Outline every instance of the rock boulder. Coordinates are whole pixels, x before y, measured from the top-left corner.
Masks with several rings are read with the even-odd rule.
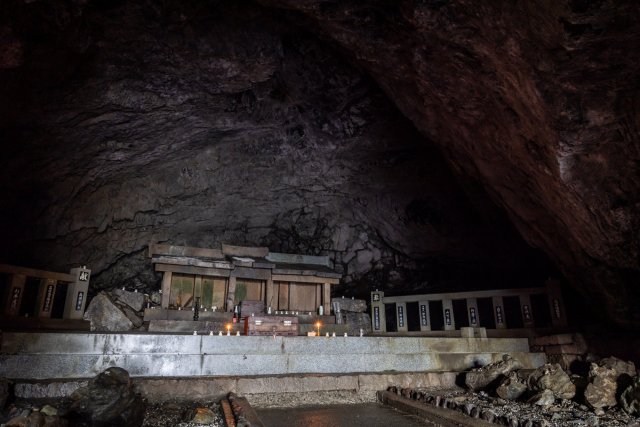
[[[631,415],[640,416],[640,377],[636,377],[633,383],[626,388],[622,393],[620,399],[620,405],[624,411]]]
[[[365,335],[371,333],[372,329],[370,316],[366,313],[360,313],[348,312],[344,314],[345,321],[347,328],[347,333],[351,336],[355,336],[359,335],[361,328]]]
[[[90,321],[90,327],[91,331],[104,331],[115,332],[132,330],[135,326],[129,318],[113,301],[106,292],[101,292],[92,299],[84,315],[84,319]]]
[[[367,307],[366,301],[362,299],[335,298],[332,298],[331,303],[332,301],[332,307],[337,303],[340,307],[341,312],[346,312],[361,313],[366,311]]]
[[[618,372],[615,369],[591,364],[589,375],[589,383],[586,388],[585,393],[585,399],[591,408],[598,409],[608,407],[612,407],[617,404],[616,397]]]
[[[497,386],[498,381],[513,371],[522,368],[522,365],[516,360],[507,355],[504,355],[503,360],[480,368],[474,369],[466,373],[465,383],[468,388],[474,391],[482,390],[491,386]]]
[[[145,405],[140,395],[135,393],[127,371],[118,367],[111,367],[92,379],[87,386],[77,389],[70,397],[71,401],[67,415],[72,423],[88,422],[93,427],[120,426],[125,427],[141,427],[144,419]]]
[[[515,400],[521,397],[527,390],[527,386],[525,382],[519,378],[517,372],[513,371],[508,374],[508,375],[500,384],[496,389],[496,393],[500,398],[508,400]]]
[[[576,392],[576,388],[568,374],[561,368],[559,364],[545,364],[531,373],[527,380],[528,388],[535,392],[540,392],[546,390],[551,390],[557,399],[570,399],[574,397]]]
[[[609,368],[615,370],[619,376],[622,375],[627,375],[632,378],[636,376],[636,368],[634,363],[630,361],[626,362],[622,360],[615,357],[608,357],[603,359],[599,362],[599,366]]]
[[[143,310],[144,306],[144,294],[137,292],[130,292],[125,290],[119,289],[110,290],[110,294],[115,303],[119,303],[125,305],[129,307],[133,310],[137,312]]]

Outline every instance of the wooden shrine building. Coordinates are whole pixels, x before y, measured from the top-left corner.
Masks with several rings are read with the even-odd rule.
[[[331,306],[331,286],[339,283],[341,275],[332,269],[328,257],[278,253],[271,252],[265,247],[244,247],[222,244],[220,249],[210,249],[159,244],[149,244],[149,255],[156,271],[163,272],[161,309],[192,309],[197,298],[201,307],[216,311],[231,311],[242,301],[263,301],[265,307],[273,311],[304,312],[316,313],[322,305],[324,313],[328,314]]]

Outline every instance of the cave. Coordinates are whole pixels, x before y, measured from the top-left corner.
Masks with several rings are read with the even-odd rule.
[[[635,0],[601,1],[472,2],[461,0],[394,1],[252,0],[161,0],[6,0],[0,11],[0,206],[0,263],[56,271],[86,266],[92,270],[88,301],[103,291],[121,288],[149,295],[161,288],[163,277],[148,259],[150,244],[216,249],[222,245],[269,248],[270,252],[325,257],[342,277],[331,296],[368,300],[375,290],[396,296],[540,287],[559,282],[572,329],[617,338],[637,337],[640,320],[640,8]],[[550,324],[548,308],[536,298],[534,313]],[[418,330],[418,306],[410,305],[413,330]],[[485,298],[478,308],[482,314],[493,310]]]
[[[0,224],[4,242],[0,255],[3,262],[57,270],[85,264],[93,269],[92,291],[125,285],[143,291],[156,288],[159,280],[141,254],[151,241],[207,247],[222,243],[268,246],[277,251],[328,255],[344,275],[344,294],[362,297],[375,287],[396,292],[530,286],[554,277],[566,281],[570,297],[592,304],[594,317],[628,328],[638,327],[638,152],[637,63],[634,49],[637,12],[633,2],[590,6],[575,1],[537,11],[522,7],[471,7],[444,2],[395,5],[391,2],[241,2],[232,6],[223,2],[14,2],[3,9],[1,33],[2,143]]]

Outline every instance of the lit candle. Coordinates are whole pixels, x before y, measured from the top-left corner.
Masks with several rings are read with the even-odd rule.
[[[227,336],[230,336],[231,325],[229,324],[226,325],[227,332]]]
[[[320,332],[321,322],[317,321],[315,327],[316,325],[317,331],[317,336],[320,336]]]

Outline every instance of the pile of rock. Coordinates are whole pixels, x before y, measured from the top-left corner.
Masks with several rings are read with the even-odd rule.
[[[633,362],[625,362],[614,357],[603,359],[597,364],[592,362],[587,378],[567,373],[558,363],[546,364],[529,373],[519,370],[523,367],[514,359],[505,355],[502,361],[466,372],[465,383],[467,388],[473,391],[482,391],[506,400],[523,400],[542,407],[547,407],[561,400],[575,399],[579,404],[586,404],[598,415],[603,414],[605,409],[614,407],[619,404],[621,408],[631,415],[640,415],[640,382]]]
[[[111,367],[90,380],[87,386],[79,388],[70,396],[70,400],[63,411],[68,419],[75,425],[85,423],[92,426],[108,426],[139,427],[143,425],[145,410],[145,403],[140,395],[134,392],[128,371],[118,367]]]
[[[103,291],[92,299],[84,315],[84,319],[90,321],[90,327],[91,331],[117,332],[138,329],[142,327],[144,314],[143,310],[145,301],[144,294],[136,292],[131,292],[119,289]]]
[[[566,372],[559,363],[548,363],[534,370],[524,370],[518,361],[506,355],[501,361],[467,372],[465,376],[467,391],[455,390],[434,392],[433,390],[390,387],[388,391],[422,403],[458,411],[471,417],[502,425],[522,427],[597,426],[621,427],[626,426],[640,427],[640,378],[633,363],[610,357],[591,364],[587,377]]]
[[[343,298],[332,298],[332,306],[336,315],[341,317],[341,321],[347,325],[347,333],[352,336],[360,334],[361,329],[364,335],[372,332],[370,316],[366,313],[367,307],[366,301],[361,299],[350,299],[342,297]]]
[[[0,416],[0,424],[9,427],[51,427],[84,426],[104,427],[108,426],[139,427],[143,425],[145,414],[145,403],[140,395],[134,391],[128,372],[122,368],[112,367],[99,374],[88,382],[87,386],[78,388],[69,398],[62,399],[54,403],[44,405],[31,403],[26,401],[17,401],[9,406]]]

